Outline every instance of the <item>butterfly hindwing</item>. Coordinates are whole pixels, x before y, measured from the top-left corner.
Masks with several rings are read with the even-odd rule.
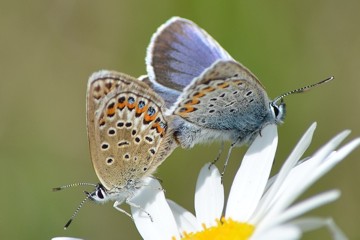
[[[262,109],[267,107],[269,102],[267,95],[260,83],[250,71],[240,64],[234,61],[227,61],[219,60],[197,78],[186,88],[173,109],[173,113],[194,124],[206,128],[220,130],[226,130],[243,129],[247,127],[252,128],[251,124],[256,125],[260,121],[267,117],[267,109]]]
[[[163,114],[163,100],[144,83],[130,76],[120,73],[108,71],[101,71],[96,73],[89,79],[87,103],[88,107],[88,116],[87,116],[89,140],[92,160],[95,170],[102,184],[108,189],[115,187],[120,188],[126,186],[129,180],[136,181],[153,173],[156,168],[166,157],[173,149],[171,134],[167,134],[168,121]]]

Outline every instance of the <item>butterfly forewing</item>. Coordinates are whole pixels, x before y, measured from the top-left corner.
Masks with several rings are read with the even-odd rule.
[[[153,90],[158,94],[163,97],[163,99],[165,102],[165,106],[166,108],[170,108],[176,101],[179,96],[180,96],[181,92],[178,91],[173,89],[168,88],[156,83],[152,82],[148,77],[149,76],[143,76],[139,78],[139,79],[145,83],[149,86],[150,86],[152,90]]]
[[[168,88],[180,91],[190,83],[194,78],[199,76],[204,70],[212,65],[216,61],[220,59],[227,60],[233,59],[211,36],[191,21],[177,17],[173,17],[158,29],[153,36],[149,46],[146,59],[148,72],[150,80]]]
[[[88,106],[88,131],[92,161],[97,175],[102,183],[107,189],[124,187],[129,180],[136,181],[151,174],[156,168],[173,149],[171,137],[167,133],[168,121],[164,118],[162,106],[164,105],[164,101],[145,84],[134,78],[124,74],[106,71],[101,71],[91,77],[89,81],[87,102]]]

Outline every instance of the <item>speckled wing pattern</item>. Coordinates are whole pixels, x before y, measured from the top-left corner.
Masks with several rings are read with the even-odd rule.
[[[205,128],[221,130],[228,130],[252,128],[256,127],[268,114],[269,100],[261,84],[254,75],[246,68],[239,63],[232,61],[227,61],[219,60],[191,83],[185,90],[174,107],[173,113],[180,116],[190,122]]]
[[[130,182],[136,182],[143,178],[153,173],[158,165],[162,163],[175,147],[173,139],[168,126],[171,117],[166,118],[163,113],[163,107],[164,103],[162,99],[144,83],[130,76],[117,72],[104,70],[95,73],[89,78],[87,92],[87,124],[91,158],[96,173],[101,183],[108,189],[119,188],[123,188]]]

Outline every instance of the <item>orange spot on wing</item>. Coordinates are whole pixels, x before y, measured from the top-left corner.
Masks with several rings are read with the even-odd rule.
[[[152,129],[156,129],[157,133],[161,134],[162,137],[165,131],[165,129],[161,127],[161,125],[157,122],[152,125]]]
[[[194,111],[198,109],[197,108],[190,106],[188,107],[187,108],[186,112],[189,113]]]
[[[122,102],[124,103],[119,103],[117,104],[117,108],[122,110],[126,105],[126,102]]]
[[[147,111],[148,107],[148,105],[147,105],[140,109],[139,107],[138,109],[138,105],[137,105],[135,110],[137,115],[140,115],[146,111]]]
[[[180,108],[179,112],[185,113],[189,113],[194,111],[198,109],[197,108],[187,105],[188,106],[183,106],[185,107]]]
[[[106,116],[112,117],[115,113],[116,110],[115,103],[111,103],[107,108],[106,114],[108,115]]]
[[[233,83],[238,85],[242,85],[243,84],[243,80],[234,80]]]
[[[204,96],[205,96],[206,93],[202,91],[198,91],[200,92],[196,92],[193,96],[195,98],[200,98]]]
[[[190,105],[184,105],[186,106],[182,107],[177,111],[179,115],[183,117],[187,117],[187,114],[197,110],[198,109]]]
[[[111,108],[107,110],[107,115],[110,116],[114,115],[115,113],[115,107],[113,108]]]
[[[127,103],[128,110],[129,108],[130,110],[135,108],[136,104],[136,102],[135,102],[131,104]]]
[[[185,101],[185,105],[194,105],[200,103],[200,100],[198,98],[194,98],[190,100],[189,99],[186,103]]]
[[[208,86],[197,92],[193,95],[193,98],[200,98],[204,96],[209,92],[211,92],[215,90],[215,88]]]
[[[229,83],[225,82],[224,82],[220,84],[219,83],[218,87],[224,89],[222,88],[226,88],[229,87]]]
[[[144,119],[146,122],[150,122],[153,121],[156,117],[158,113],[156,112],[153,116],[149,116],[147,113],[144,117]]]
[[[215,90],[216,89],[210,86],[206,87],[200,91],[207,92],[211,92]]]

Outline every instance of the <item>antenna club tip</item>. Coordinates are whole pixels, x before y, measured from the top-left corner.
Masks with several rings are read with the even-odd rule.
[[[71,223],[72,221],[72,219],[71,219],[65,224],[64,229],[64,230],[68,230],[67,229]]]
[[[333,76],[331,76],[325,80],[325,82],[334,80],[336,78]]]
[[[63,189],[60,187],[56,187],[51,189],[53,190],[51,191],[59,191]]]

